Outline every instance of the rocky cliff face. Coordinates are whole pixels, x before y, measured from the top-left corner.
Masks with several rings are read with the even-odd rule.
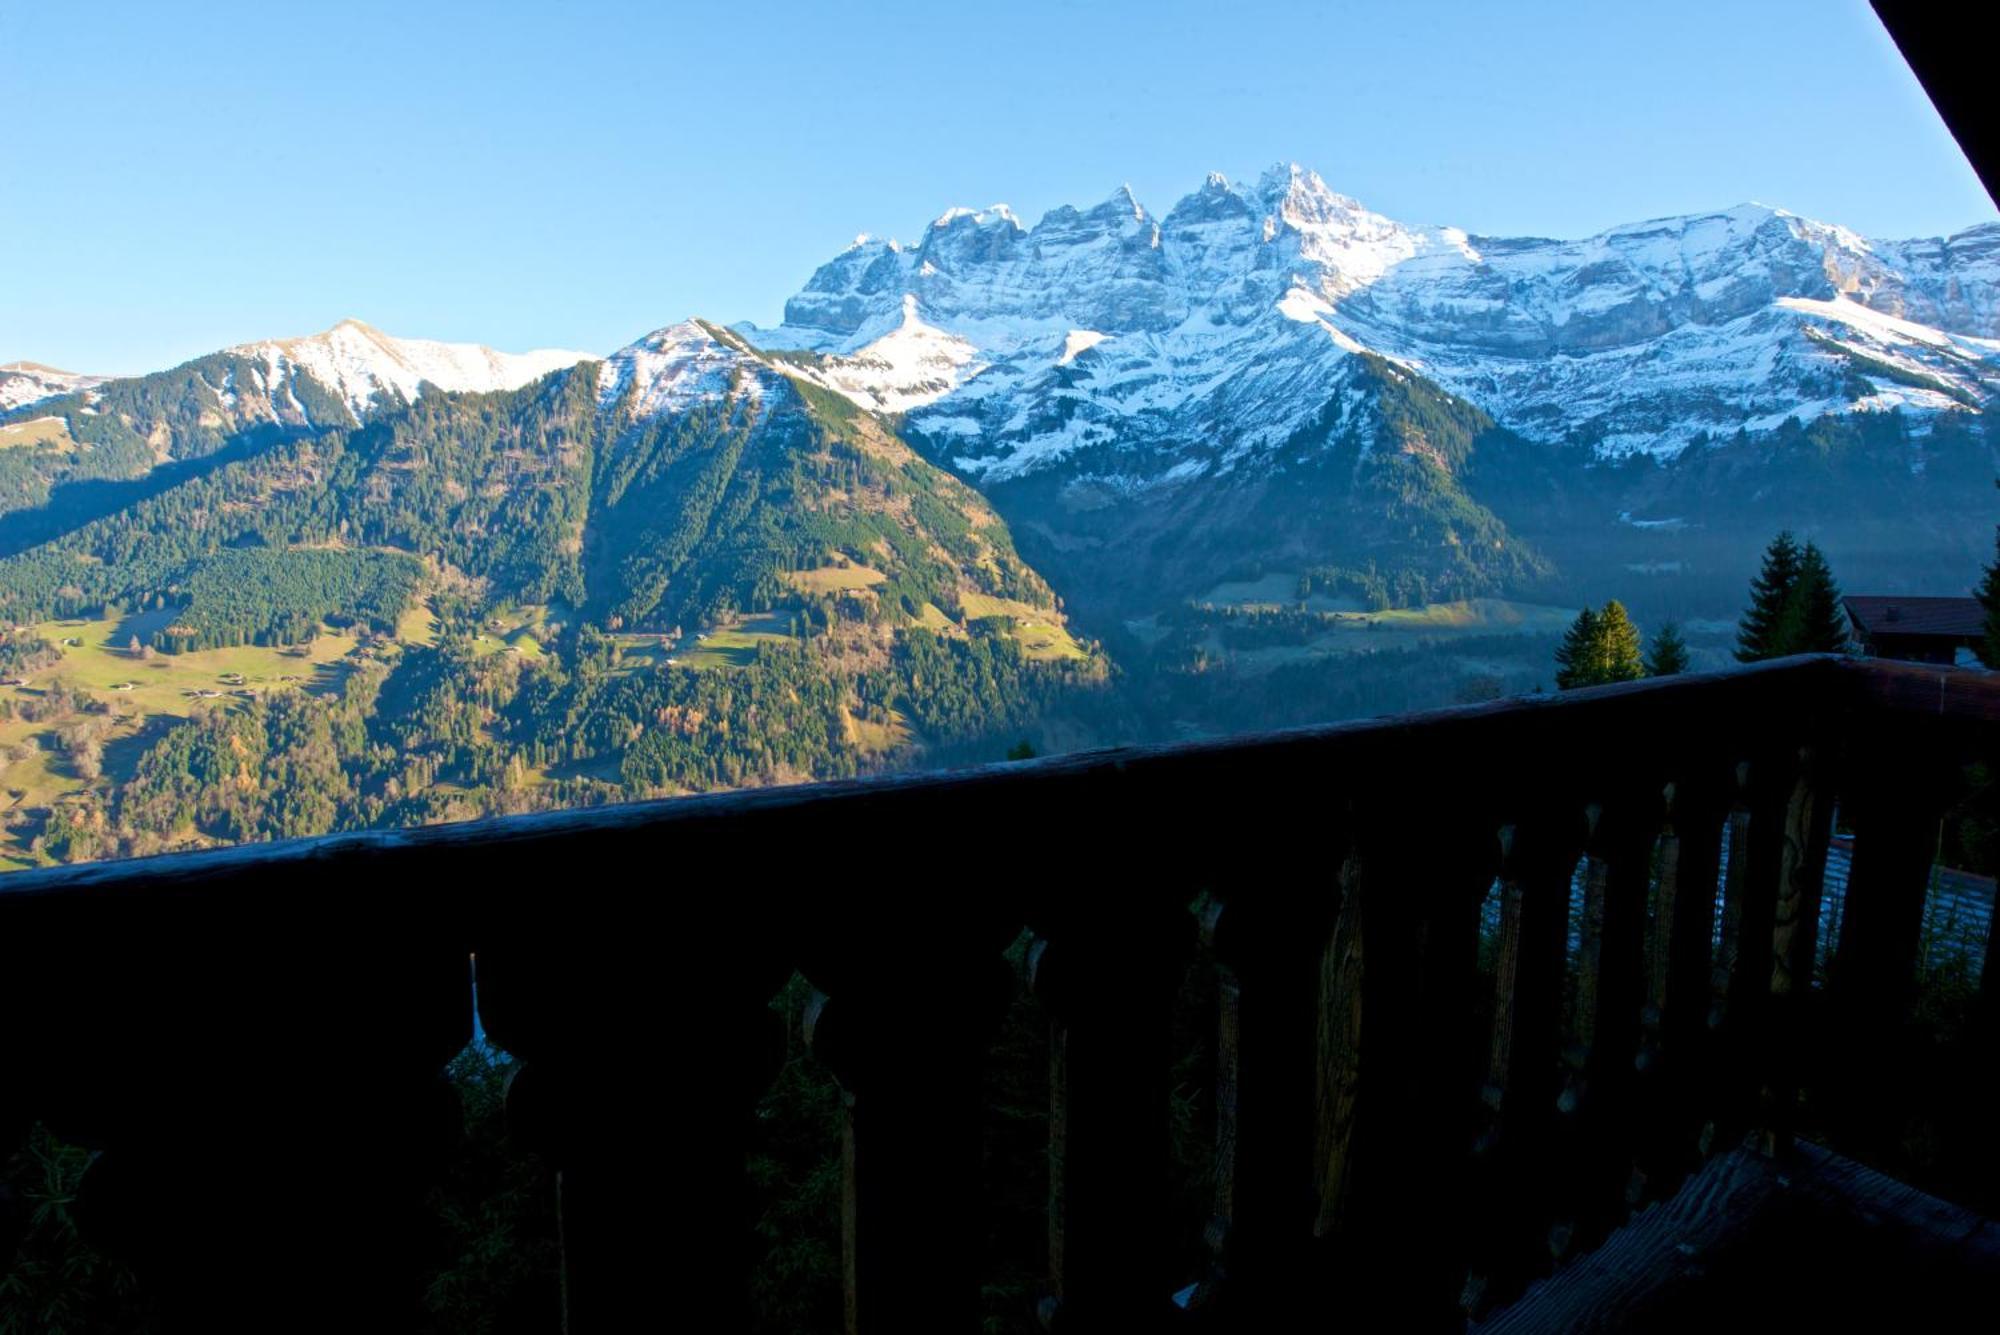
[[[1356,353],[1376,352],[1464,398],[1532,441],[1586,445],[1598,455],[1673,455],[1706,438],[1772,430],[1788,418],[1900,408],[1922,415],[1972,410],[2000,383],[2000,225],[1987,224],[1945,239],[1882,243],[1762,205],[1630,225],[1579,241],[1479,237],[1451,227],[1407,225],[1373,213],[1298,166],[1278,167],[1247,188],[1215,176],[1159,218],[1122,190],[1091,209],[1057,208],[1030,229],[1003,208],[948,211],[913,244],[864,238],[814,274],[775,329],[742,328],[753,343],[816,352],[824,382],[867,406],[910,413],[910,425],[965,471],[996,481],[1045,469],[1090,472],[1096,481],[1138,487],[1282,462],[1282,449],[1354,386]]]

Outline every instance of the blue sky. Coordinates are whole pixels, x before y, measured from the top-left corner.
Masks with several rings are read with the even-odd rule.
[[[240,340],[314,332],[349,314],[406,335],[606,351],[687,314],[770,322],[817,264],[862,231],[911,237],[948,205],[1006,202],[1030,222],[1054,204],[1097,201],[1123,182],[1160,213],[1214,169],[1244,177],[1281,158],[1300,161],[1379,212],[1493,234],[1579,235],[1631,220],[1760,200],[1881,236],[1936,235],[1995,217],[1992,205],[1862,0],[1686,0],[1673,4],[1010,3],[724,4],[293,3],[101,4],[0,0],[0,101],[9,186],[0,196],[0,354],[106,373],[153,369]]]

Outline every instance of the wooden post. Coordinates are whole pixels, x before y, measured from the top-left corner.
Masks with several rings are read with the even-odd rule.
[[[846,1328],[850,1335],[873,1335],[881,1331],[976,1331],[980,1321],[980,1269],[984,1253],[980,1079],[987,1045],[1015,984],[994,943],[989,953],[964,940],[930,942],[931,955],[913,962],[899,949],[903,942],[879,941],[888,954],[858,953],[850,936],[841,994],[815,994],[805,1026],[813,1052],[839,1077],[844,1097],[843,1249]],[[895,970],[892,959],[916,964],[907,973]]]
[[[1498,862],[1498,840],[1472,813],[1458,829],[1402,811],[1362,814],[1343,880],[1342,906],[1322,971],[1319,1120],[1320,1204],[1316,1233],[1328,1258],[1321,1281],[1362,1310],[1395,1310],[1406,1329],[1452,1329],[1460,1324],[1469,1240],[1465,1225],[1482,1056],[1474,1026],[1479,906]]]
[[[1796,752],[1768,748],[1737,767],[1738,805],[1731,815],[1731,846],[1722,943],[1717,962],[1717,984],[1721,994],[1715,1014],[1716,1060],[1710,1150],[1730,1149],[1760,1121],[1760,1100],[1767,1075],[1766,1055],[1771,1051],[1772,944],[1788,834],[1787,815],[1796,780]]]
[[[1807,748],[1800,752],[1798,776],[1787,803],[1778,896],[1774,921],[1771,991],[1781,996],[1808,992],[1813,984],[1819,945],[1819,930],[1825,871],[1831,839],[1834,804],[1829,769],[1820,750]]]
[[[1829,981],[1829,1010],[1841,1033],[1845,1058],[1827,1078],[1840,1095],[1831,1100],[1841,1143],[1879,1159],[1900,1139],[1899,1109],[1903,1067],[1910,1055],[1900,1040],[1914,996],[1923,916],[1946,792],[1945,776],[1937,773],[1936,756],[1905,739],[1879,735],[1861,740],[1851,752],[1844,814],[1855,834],[1840,938]]]
[[[1821,750],[1810,746],[1800,750],[1796,781],[1787,802],[1772,943],[1772,1036],[1765,1053],[1767,1103],[1763,1118],[1766,1150],[1777,1153],[1789,1152],[1806,1051],[1813,1041],[1811,1015],[1817,1010],[1814,986],[1825,872],[1834,816],[1830,769]]]
[[[1642,1145],[1634,1104],[1634,1085],[1646,991],[1645,926],[1654,850],[1662,826],[1662,792],[1643,783],[1620,787],[1590,810],[1584,930],[1577,964],[1576,1029],[1581,1050],[1570,1100],[1574,1105],[1571,1142],[1574,1173],[1568,1204],[1571,1249],[1590,1247],[1624,1218]]]
[[[1561,1080],[1559,1068],[1570,880],[1583,843],[1582,812],[1554,808],[1536,812],[1502,831],[1501,891],[1503,895],[1492,1042],[1489,1055],[1486,1098],[1496,1117],[1486,1148],[1481,1194],[1487,1213],[1479,1229],[1466,1302],[1475,1310],[1507,1301],[1549,1264],[1550,1183],[1547,1169],[1555,1141]]]
[[[1107,886],[1088,899],[1069,897],[1067,920],[1048,925],[1058,936],[1038,938],[1028,950],[1029,986],[1051,1017],[1049,1161],[1050,1294],[1038,1313],[1046,1328],[1060,1333],[1162,1329],[1173,1315],[1168,1179],[1170,1154],[1168,1118],[1172,1001],[1188,959],[1194,920],[1175,900],[1169,885],[1140,885],[1123,894]]]
[[[1304,1281],[1316,1210],[1313,1174],[1318,970],[1340,902],[1336,881],[1339,859],[1336,840],[1308,883],[1256,883],[1213,896],[1202,919],[1201,928],[1218,964],[1218,1020],[1216,1112],[1215,1209],[1209,1230],[1211,1270],[1190,1305],[1205,1318],[1245,1329],[1268,1328],[1268,1323],[1309,1311],[1314,1298]]]
[[[1717,892],[1720,877],[1722,828],[1728,817],[1728,803],[1719,784],[1704,784],[1699,774],[1674,782],[1666,791],[1669,828],[1660,841],[1659,895],[1657,900],[1652,969],[1652,1000],[1657,1009],[1664,1050],[1693,1046],[1707,1026]]]
[[[789,922],[758,915],[754,903],[726,896],[680,896],[668,921],[641,897],[606,897],[550,914],[517,901],[479,925],[480,1007],[491,1040],[524,1063],[508,1090],[509,1126],[558,1172],[564,1328],[572,1335],[629,1329],[633,1313],[658,1309],[665,1270],[699,1278],[706,1328],[720,1332],[747,1329],[753,1244],[745,1163],[754,1106],[774,1075],[770,1004],[790,975]],[[680,866],[696,871],[742,845],[727,822],[679,845]],[[635,850],[605,839],[598,850],[612,866],[636,860]]]

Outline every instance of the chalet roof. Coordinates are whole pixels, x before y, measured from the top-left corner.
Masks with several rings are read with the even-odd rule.
[[[1926,597],[1855,595],[1843,599],[1848,615],[1858,630],[1867,635],[1881,634],[1976,638],[1983,635],[1985,613],[1979,602],[1972,597]]]

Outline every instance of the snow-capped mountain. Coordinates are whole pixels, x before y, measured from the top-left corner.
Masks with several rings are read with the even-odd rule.
[[[598,396],[601,409],[624,411],[636,420],[687,410],[702,403],[744,395],[757,399],[772,384],[773,369],[762,359],[748,354],[737,336],[698,320],[689,320],[652,332],[605,359],[599,373]]]
[[[35,520],[20,520],[0,546],[23,543],[117,504],[117,492],[69,488],[72,480],[136,480],[165,465],[253,453],[281,440],[352,428],[405,408],[429,392],[489,392],[516,389],[594,358],[579,352],[549,350],[510,355],[479,345],[395,338],[352,319],[314,336],[242,344],[141,376],[80,378],[31,366],[0,371],[0,390],[10,393],[0,412],[13,445],[8,486],[0,488],[0,521],[18,510],[47,511]]]
[[[50,398],[79,391],[103,382],[104,377],[77,374],[29,361],[15,361],[0,365],[0,414]]]
[[[737,327],[754,344],[806,353],[805,373],[867,408],[908,413],[908,426],[966,472],[997,482],[1058,466],[1130,489],[1276,461],[1358,412],[1357,353],[1375,352],[1464,398],[1531,441],[1588,444],[1600,455],[1675,455],[1697,441],[1773,429],[1789,419],[1900,408],[1921,417],[1974,410],[2000,385],[2000,224],[1984,224],[1946,239],[1882,242],[1761,205],[1620,227],[1581,241],[1493,238],[1390,220],[1333,191],[1314,173],[1289,164],[1242,188],[1217,175],[1158,218],[1123,189],[1092,209],[1056,208],[1029,229],[1003,207],[945,212],[912,244],[863,237],[812,276],[776,328]]]
[[[345,319],[328,331],[307,337],[242,344],[226,350],[226,354],[258,364],[255,391],[275,402],[288,399],[290,407],[299,405],[292,381],[307,375],[342,402],[357,422],[392,396],[414,402],[425,383],[453,392],[485,392],[517,388],[546,374],[593,358],[593,354],[548,348],[513,355],[484,346],[392,337],[358,320]],[[233,400],[236,385],[216,386],[227,402]]]
[[[595,359],[595,354],[553,348],[508,354],[483,345],[393,337],[356,319],[346,319],[327,331],[310,336],[243,343],[146,377],[81,376],[29,362],[0,364],[0,414],[62,396],[82,394],[93,404],[107,387],[164,376],[192,380],[196,397],[218,422],[324,428],[353,425],[378,410],[416,399],[425,384],[450,392],[486,392],[519,388],[549,373]]]

